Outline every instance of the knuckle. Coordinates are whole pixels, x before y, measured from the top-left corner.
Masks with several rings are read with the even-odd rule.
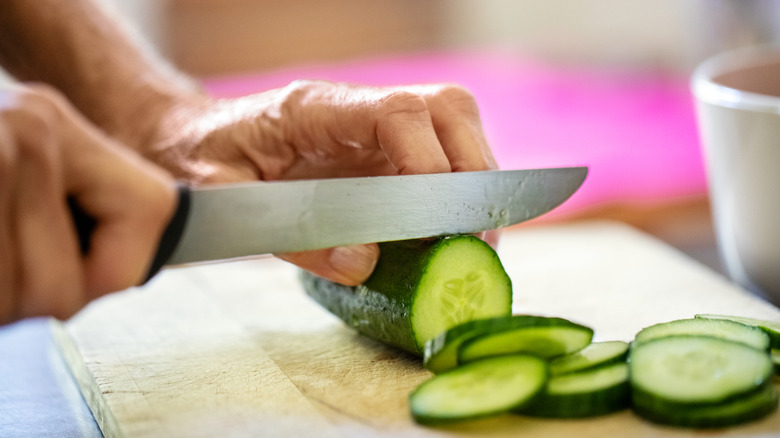
[[[433,98],[440,102],[442,106],[458,112],[470,115],[479,115],[479,110],[476,100],[472,93],[460,85],[448,84],[442,86],[434,93]]]
[[[428,106],[424,98],[418,94],[407,91],[402,90],[391,92],[379,99],[379,105],[380,115],[385,116],[403,114],[419,114],[428,112]]]
[[[37,116],[37,118],[47,120],[54,120],[64,99],[57,90],[46,84],[33,83],[26,86],[26,90],[22,92],[20,102],[20,109],[31,115]]]
[[[32,119],[28,126],[36,131],[23,134],[25,138],[20,146],[20,159],[24,160],[32,164],[36,164],[48,168],[53,168],[57,158],[57,151],[56,146],[51,140],[51,125],[44,120],[40,119]]]
[[[10,107],[4,108],[0,114],[0,159],[0,165],[12,165],[21,160],[32,163],[42,163],[49,164],[57,157],[56,142],[52,140],[55,138],[58,124],[58,109],[55,101],[56,97],[50,97],[47,86],[33,85],[17,92],[15,103]]]
[[[312,96],[323,93],[326,89],[331,89],[335,85],[329,82],[320,80],[299,79],[292,82],[284,88],[284,102],[288,104],[293,104],[308,103],[311,99]]]

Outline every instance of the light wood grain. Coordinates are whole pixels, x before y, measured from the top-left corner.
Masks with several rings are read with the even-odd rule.
[[[440,429],[424,428],[411,422],[406,401],[410,391],[430,376],[418,359],[396,351],[357,334],[308,299],[298,285],[294,267],[271,258],[168,270],[144,287],[99,299],[59,329],[59,344],[106,436],[320,436],[324,437],[407,436],[657,437],[698,436],[697,431],[660,427],[641,420],[628,411],[596,419],[558,421],[509,416]],[[725,279],[660,242],[623,225],[606,221],[525,228],[505,233],[499,251],[515,289],[514,311],[566,317],[594,327],[597,339],[630,339],[643,326],[700,313],[728,313],[780,320],[780,310],[729,284]],[[724,436],[754,437],[771,436],[780,430],[780,412],[763,420],[718,432]]]

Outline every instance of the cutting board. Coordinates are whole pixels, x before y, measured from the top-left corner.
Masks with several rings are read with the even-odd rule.
[[[407,394],[432,375],[421,366],[420,360],[357,334],[308,298],[297,283],[297,270],[273,257],[167,270],[143,287],[116,293],[95,301],[65,324],[54,326],[60,348],[105,435],[135,437],[177,436],[366,437],[376,436],[437,437],[454,436],[511,437],[668,437],[701,436],[700,431],[663,427],[644,421],[628,411],[593,419],[561,421],[508,416],[442,428],[427,428],[415,424],[408,415]],[[643,326],[702,313],[725,313],[780,320],[779,309],[737,288],[718,275],[658,241],[624,225],[607,221],[529,227],[504,233],[499,253],[514,285],[514,312],[564,317],[594,327],[596,340],[631,339]],[[717,432],[721,436],[760,437],[780,435],[780,412],[757,422]]]

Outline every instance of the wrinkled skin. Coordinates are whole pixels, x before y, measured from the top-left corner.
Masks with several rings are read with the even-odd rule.
[[[166,167],[175,175],[196,185],[221,182],[429,173],[496,169],[496,164],[482,132],[477,105],[472,95],[462,88],[448,85],[434,85],[391,88],[376,88],[318,81],[297,81],[284,88],[230,100],[186,100],[167,111],[152,142],[142,151],[150,158]],[[371,244],[277,256],[334,281],[352,285],[362,283],[371,272],[378,256],[378,246]],[[490,232],[484,238],[495,245],[498,232]]]

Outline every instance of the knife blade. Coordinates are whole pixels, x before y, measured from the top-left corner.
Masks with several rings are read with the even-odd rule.
[[[347,245],[470,233],[506,227],[541,215],[560,205],[581,186],[588,172],[586,167],[466,172],[435,174],[258,182],[180,189],[179,206],[160,243],[149,277],[153,276],[162,266],[227,259],[248,256],[319,249]],[[71,208],[84,252],[88,249],[88,237],[95,223],[85,224],[90,218],[72,202]]]

